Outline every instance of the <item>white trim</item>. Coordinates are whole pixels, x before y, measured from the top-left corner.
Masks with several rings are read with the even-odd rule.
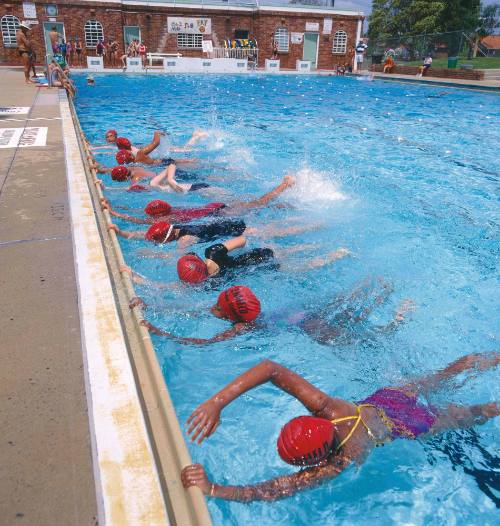
[[[124,337],[114,298],[113,292],[76,135],[67,99],[64,93],[60,101],[73,241],[84,364],[97,497],[99,525],[168,525],[169,521],[157,471],[140,403]]]
[[[332,15],[360,17],[364,18],[364,12],[358,11],[341,10],[324,8],[316,8],[280,6],[267,6],[257,5],[253,7],[230,5],[224,6],[220,5],[200,4],[187,4],[167,2],[150,2],[146,0],[104,0],[109,4],[117,4],[134,6],[157,7],[164,7],[175,8],[181,10],[193,10],[204,11],[208,10],[221,11],[234,11],[247,12],[272,11],[286,13],[302,13],[324,15]],[[84,2],[102,4],[102,0],[80,0]]]

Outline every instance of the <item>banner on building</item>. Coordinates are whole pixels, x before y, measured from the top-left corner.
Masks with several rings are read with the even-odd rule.
[[[302,44],[303,42],[303,38],[304,34],[299,32],[292,32],[290,35],[291,43],[294,44]]]
[[[167,26],[168,24],[168,33],[180,33],[203,34],[211,34],[211,18],[198,18],[176,17],[168,17]]]
[[[308,31],[319,31],[319,22],[306,22],[305,30]]]
[[[330,18],[325,18],[323,22],[323,34],[328,35],[330,35],[332,31],[332,19]]]

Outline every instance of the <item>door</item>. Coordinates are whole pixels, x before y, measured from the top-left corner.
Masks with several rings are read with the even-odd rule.
[[[303,56],[303,60],[311,61],[311,69],[316,69],[317,63],[319,33],[305,33],[304,35]]]
[[[53,52],[51,40],[49,34],[54,27],[58,34],[58,43],[62,43],[62,40],[66,41],[64,25],[62,22],[43,22],[44,41],[45,39],[46,52],[48,56],[49,62],[53,56]]]
[[[131,42],[135,39],[141,42],[140,31],[140,30],[139,26],[124,26],[124,33],[125,51],[125,53],[127,49]]]

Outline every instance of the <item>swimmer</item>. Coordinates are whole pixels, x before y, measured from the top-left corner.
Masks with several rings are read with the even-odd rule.
[[[153,201],[146,206],[145,213],[151,217],[144,219],[120,213],[115,211],[107,200],[101,200],[101,204],[103,208],[108,209],[110,214],[116,217],[138,224],[153,224],[160,221],[177,222],[186,222],[212,215],[222,216],[241,215],[246,212],[253,209],[266,206],[275,199],[288,188],[295,184],[295,180],[292,176],[288,175],[283,178],[281,184],[259,198],[245,202],[236,202],[228,205],[223,203],[213,202],[200,207],[190,208],[172,208],[167,202],[160,200]]]
[[[224,408],[243,394],[269,381],[301,402],[313,416],[299,416],[288,422],[282,429],[277,442],[278,454],[285,463],[302,467],[300,471],[248,486],[236,486],[215,484],[210,481],[203,467],[199,463],[184,467],[181,475],[184,487],[196,486],[207,496],[243,502],[259,500],[272,501],[290,496],[323,483],[338,476],[353,463],[361,464],[374,447],[399,438],[412,439],[434,435],[453,429],[464,429],[483,424],[500,414],[500,405],[496,402],[466,406],[449,404],[441,409],[421,403],[418,396],[441,389],[455,376],[468,371],[475,373],[496,367],[500,362],[500,353],[467,355],[455,361],[442,370],[409,382],[401,386],[383,388],[361,401],[355,403],[328,395],[292,371],[268,359],[248,370],[198,407],[188,419],[188,435],[199,444],[214,433],[220,423],[220,414]]]
[[[154,224],[147,230],[133,231],[120,230],[116,224],[108,225],[108,230],[113,230],[120,236],[127,239],[139,239],[149,241],[159,245],[176,241],[179,248],[184,248],[193,244],[210,241],[216,238],[231,236],[232,237],[241,235],[254,236],[262,238],[269,238],[284,237],[299,234],[316,229],[321,225],[313,224],[285,227],[280,228],[270,223],[261,227],[247,227],[244,221],[233,219],[226,219],[203,224],[187,225],[175,225],[165,221],[161,221]],[[151,256],[166,259],[170,258],[173,254],[167,254],[163,253],[147,253]]]
[[[128,139],[119,137],[116,142],[119,146],[119,150],[114,157],[119,165],[136,163],[159,166],[159,165],[168,166],[171,164],[176,162],[180,164],[193,164],[197,162],[197,159],[179,159],[175,161],[170,157],[155,159],[151,158],[148,154],[152,151],[159,145],[154,142],[149,145],[138,150],[136,154],[133,154],[131,150],[131,144]]]
[[[209,311],[218,318],[224,319],[233,322],[233,326],[229,329],[213,337],[208,340],[196,338],[188,338],[178,337],[172,334],[157,328],[146,320],[142,320],[141,325],[146,326],[151,333],[161,336],[166,336],[181,343],[201,344],[208,343],[213,343],[229,339],[243,332],[251,330],[254,320],[259,316],[261,309],[260,302],[252,291],[248,287],[236,285],[220,293],[216,304]],[[138,306],[145,307],[145,304],[138,298],[134,298],[130,304],[130,309]]]
[[[195,130],[190,138],[184,146],[177,147],[171,146],[169,150],[177,153],[182,152],[186,152],[190,151],[195,144],[200,140],[208,136],[208,133],[202,130]],[[115,129],[111,129],[106,131],[105,138],[107,145],[115,145],[118,147],[117,141],[119,137],[117,132]],[[140,149],[140,147],[137,147],[130,143],[132,153],[136,155]],[[159,134],[163,136],[166,134],[160,131],[156,131],[154,135]],[[155,143],[155,135],[152,142],[151,141],[150,145]],[[106,148],[106,146],[99,147],[93,147],[96,149],[102,148]],[[159,146],[160,142],[159,140],[158,143],[153,149]]]
[[[327,345],[335,345],[348,343],[353,340],[352,332],[355,325],[364,322],[372,312],[374,307],[386,299],[382,294],[373,298],[371,306],[366,296],[367,280],[346,299],[340,296],[319,310],[310,312],[298,311],[291,309],[266,316],[259,320],[252,319],[251,325],[245,320],[233,320],[234,324],[232,328],[207,339],[195,338],[184,338],[175,336],[154,326],[145,320],[142,322],[153,334],[170,337],[179,342],[204,345],[230,339],[248,331],[269,328],[281,325],[298,327],[320,344]],[[385,325],[373,327],[376,332],[385,332],[394,331],[404,320],[405,314],[414,309],[414,303],[405,299],[396,312],[392,321]],[[344,249],[340,249],[333,253],[331,259],[321,262],[326,264],[346,256],[348,252]],[[354,300],[360,303],[360,295],[364,296],[363,302],[357,308],[354,304]],[[213,315],[227,319],[232,319],[224,316],[218,316],[217,312],[211,309]],[[359,332],[356,336],[356,342],[359,342]],[[338,309],[340,304],[344,304],[342,309]]]
[[[86,80],[87,80],[87,85],[92,86],[96,85],[95,84],[95,80],[93,76],[91,75],[89,75]]]
[[[164,170],[157,174],[153,171],[147,170],[141,167],[135,167],[117,166],[113,168],[108,168],[99,163],[92,164],[92,167],[99,173],[110,173],[113,180],[117,182],[130,182],[135,184],[145,179],[150,179],[149,188],[169,192],[180,192],[185,193],[205,189],[211,186],[206,183],[178,183],[175,178],[177,171],[176,163],[173,160]],[[136,188],[132,190],[148,191],[147,187],[144,186],[139,189]],[[166,180],[167,185],[163,184]]]

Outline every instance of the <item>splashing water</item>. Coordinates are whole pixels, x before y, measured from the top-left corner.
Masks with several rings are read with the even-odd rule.
[[[332,180],[332,176],[325,172],[314,170],[308,167],[303,167],[295,174],[296,184],[292,190],[293,196],[297,202],[307,205],[313,204],[317,207],[328,207],[331,203],[339,201],[344,201],[348,199],[347,195],[340,191],[339,185],[336,181]]]

